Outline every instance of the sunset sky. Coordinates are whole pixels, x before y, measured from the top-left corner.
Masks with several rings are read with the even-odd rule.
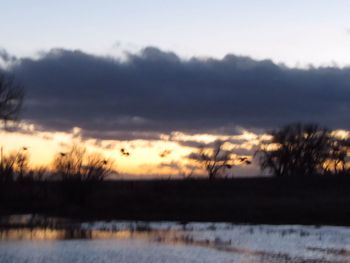
[[[76,141],[83,141],[91,151],[98,151],[115,160],[117,168],[123,176],[142,176],[177,175],[191,170],[194,163],[186,157],[201,145],[209,145],[218,139],[227,141],[226,147],[233,149],[238,155],[251,156],[267,131],[292,122],[316,122],[334,129],[350,129],[350,52],[350,2],[346,0],[279,1],[275,0],[219,1],[188,0],[172,1],[159,0],[145,1],[88,1],[6,0],[1,3],[0,30],[0,68],[13,74],[24,87],[26,94],[19,127],[10,132],[1,132],[0,143],[6,152],[25,146],[29,148],[34,165],[49,164],[55,153],[63,150]],[[260,173],[255,164],[236,168],[233,174],[252,175]],[[120,149],[128,150],[131,156],[122,156]]]

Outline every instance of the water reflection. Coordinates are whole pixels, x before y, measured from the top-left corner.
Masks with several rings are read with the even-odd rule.
[[[348,262],[346,261],[337,261],[337,256],[348,257],[350,252],[345,250],[326,250],[319,248],[308,248],[319,255],[314,256],[312,261],[302,256],[292,256],[286,253],[257,250],[251,248],[237,247],[228,242],[218,239],[212,241],[208,240],[196,240],[190,235],[176,231],[171,230],[151,231],[120,230],[114,231],[75,229],[21,228],[15,229],[4,229],[0,231],[0,241],[19,240],[62,240],[83,239],[98,240],[115,239],[122,240],[139,239],[152,243],[193,246],[206,248],[241,256],[245,262],[307,262]],[[326,260],[323,256],[326,252],[333,260]]]
[[[4,229],[0,230],[0,240],[4,241],[11,240],[54,240],[77,239],[92,239],[92,231],[88,231],[79,229],[57,229],[43,228],[45,229],[37,228],[16,228],[14,229]]]
[[[102,222],[82,223],[60,218],[48,218],[27,215],[25,216],[13,216],[0,219],[0,241],[5,242],[12,240],[70,240],[74,239],[95,240],[136,240],[144,242],[145,246],[149,244],[157,244],[161,246],[186,248],[197,247],[241,257],[240,262],[350,262],[350,228],[336,228],[328,227],[324,228],[300,226],[257,226],[210,223],[194,223],[182,224],[174,222]]]
[[[50,217],[34,214],[23,214],[19,215],[14,215],[4,216],[0,217],[0,228],[31,227],[57,228],[64,228],[72,226],[78,226],[80,223],[77,221],[70,219],[55,217]]]

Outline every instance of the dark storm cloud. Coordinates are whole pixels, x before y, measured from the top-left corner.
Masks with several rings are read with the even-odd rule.
[[[156,48],[146,48],[137,54],[128,54],[126,61],[120,61],[110,58],[90,55],[79,51],[53,50],[36,59],[27,58],[18,60],[13,71],[26,88],[26,96],[24,118],[39,124],[47,129],[58,130],[69,130],[75,126],[81,127],[87,134],[102,138],[131,132],[143,134],[166,132],[177,130],[188,132],[200,132],[217,131],[232,132],[236,126],[251,128],[270,128],[296,121],[314,121],[335,128],[350,128],[349,116],[350,112],[350,69],[328,68],[293,69],[278,65],[268,60],[256,61],[250,58],[228,55],[222,59],[204,59],[194,58],[187,60],[182,60],[174,53],[162,51]]]

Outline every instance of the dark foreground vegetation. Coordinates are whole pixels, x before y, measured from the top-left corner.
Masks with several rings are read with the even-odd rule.
[[[112,181],[106,181],[94,186],[94,190],[85,195],[83,199],[74,199],[74,192],[81,195],[82,187],[70,185],[72,191],[67,197],[67,192],[62,192],[62,187],[68,187],[61,182],[35,182],[13,183],[2,186],[0,200],[1,200],[0,211],[1,215],[25,213],[38,213],[52,216],[67,217],[88,220],[106,220],[110,219],[137,220],[167,220],[190,221],[224,221],[240,223],[293,224],[313,224],[350,225],[350,177],[341,177],[327,176],[325,177],[311,177],[300,180],[291,177],[283,178],[222,179],[213,181],[196,179],[192,180]]]

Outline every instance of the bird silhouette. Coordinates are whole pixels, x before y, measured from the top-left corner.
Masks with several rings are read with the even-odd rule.
[[[246,163],[244,164],[250,165],[252,163],[251,160],[248,159],[248,157],[241,157],[237,159],[242,163]]]
[[[172,151],[170,150],[165,150],[158,155],[162,158],[166,157],[170,154],[171,154]]]
[[[130,153],[123,148],[120,150],[120,151],[123,156],[130,156]]]

